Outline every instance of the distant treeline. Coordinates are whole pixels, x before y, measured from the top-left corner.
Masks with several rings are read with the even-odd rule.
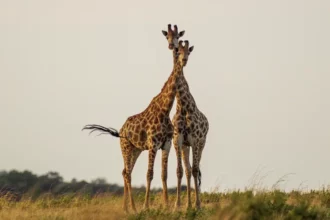
[[[92,197],[98,194],[103,193],[110,193],[114,195],[123,195],[123,187],[116,184],[111,184],[107,183],[105,179],[99,178],[94,180],[89,183],[83,180],[78,182],[75,178],[70,182],[64,182],[62,177],[56,172],[49,172],[45,174],[40,176],[36,175],[29,171],[25,171],[21,172],[14,170],[8,172],[4,171],[0,171],[0,197],[3,196],[10,195],[13,199],[17,200],[21,199],[23,195],[31,198],[35,199],[45,194],[50,194],[54,196],[73,193],[81,195],[91,196]],[[145,192],[145,187],[144,186],[140,187],[133,187],[133,193]],[[168,189],[169,193],[173,193],[176,191],[176,187]],[[154,192],[159,192],[163,189],[160,188],[151,190]],[[186,186],[183,186],[181,190],[185,190]]]

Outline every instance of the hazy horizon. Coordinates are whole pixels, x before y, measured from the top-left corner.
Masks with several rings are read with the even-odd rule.
[[[284,175],[292,173],[282,188],[289,189],[301,187],[315,188],[330,184],[330,175],[327,169],[330,165],[328,157],[330,153],[330,75],[330,1],[264,1],[260,0],[161,2],[143,0],[138,2],[92,1],[18,1],[0,0],[0,91],[1,107],[0,170],[29,170],[37,174],[43,174],[49,171],[59,172],[68,182],[73,178],[89,181],[99,177],[105,177],[109,183],[123,184],[122,174],[123,162],[119,143],[119,139],[106,135],[96,137],[80,130],[85,124],[94,123],[113,127],[119,130],[127,118],[144,110],[161,89],[172,70],[172,54],[161,31],[166,29],[168,23],[177,24],[180,30],[186,30],[183,39],[187,39],[194,48],[184,72],[198,107],[208,118],[210,125],[207,141],[201,161],[202,178],[202,191],[218,186],[222,189],[245,188],[254,174],[262,166],[261,174],[268,174],[263,183],[269,187]],[[146,183],[147,161],[147,150],[138,159],[132,175],[132,185],[138,186]],[[176,157],[173,144],[169,159],[168,187],[176,186]],[[161,151],[156,158],[152,187],[161,187]],[[175,111],[175,104],[171,112],[171,119]],[[187,184],[184,175],[182,184]]]

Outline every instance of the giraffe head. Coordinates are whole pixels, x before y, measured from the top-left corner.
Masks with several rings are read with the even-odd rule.
[[[188,58],[191,52],[193,51],[194,47],[194,46],[189,47],[189,41],[187,40],[184,41],[185,43],[183,47],[183,42],[181,39],[179,42],[179,45],[175,50],[177,54],[177,58],[180,63],[181,66],[186,66],[187,62],[188,62]]]
[[[171,24],[168,24],[168,31],[162,31],[163,34],[166,38],[168,42],[169,46],[168,46],[170,50],[171,50],[178,47],[178,44],[179,38],[183,36],[185,32],[185,31],[178,32],[178,30],[177,25],[174,25],[174,29],[172,31]]]

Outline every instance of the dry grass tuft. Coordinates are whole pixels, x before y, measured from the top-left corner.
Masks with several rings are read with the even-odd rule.
[[[183,207],[180,211],[173,211],[175,195],[170,195],[170,203],[171,207],[165,208],[162,203],[161,194],[153,194],[151,197],[151,209],[143,212],[142,207],[144,197],[143,193],[135,195],[136,203],[139,212],[136,214],[125,214],[122,209],[122,197],[114,196],[110,194],[100,194],[92,198],[85,196],[71,194],[54,197],[50,195],[45,195],[34,201],[26,197],[18,202],[12,199],[10,194],[0,198],[0,219],[52,219],[61,220],[68,219],[72,220],[108,219],[195,219],[330,219],[330,191],[325,189],[324,190],[305,192],[294,191],[286,193],[279,190],[265,191],[256,191],[248,190],[243,192],[237,191],[222,193],[217,192],[207,193],[202,193],[201,197],[203,206],[201,210],[187,210]],[[186,199],[184,195],[183,203]]]

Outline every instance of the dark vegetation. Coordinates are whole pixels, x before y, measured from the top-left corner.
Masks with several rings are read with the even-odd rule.
[[[23,195],[28,197],[32,199],[36,199],[43,194],[50,194],[55,196],[72,193],[83,195],[91,196],[92,197],[99,194],[104,193],[110,193],[114,195],[123,195],[123,187],[116,184],[111,184],[107,183],[105,179],[99,178],[94,180],[89,183],[85,181],[77,181],[76,179],[72,179],[71,182],[65,182],[58,172],[49,172],[43,175],[38,176],[29,171],[25,171],[21,172],[14,170],[8,172],[4,171],[0,171],[0,197],[6,195],[11,194],[11,198],[18,202],[21,199]],[[135,187],[134,186],[133,190],[135,194],[138,193],[145,192],[145,186]],[[176,188],[170,188],[168,193],[174,193],[176,190]],[[160,188],[151,190],[154,192],[159,192],[163,189]],[[187,188],[183,185],[182,190],[184,190]]]

